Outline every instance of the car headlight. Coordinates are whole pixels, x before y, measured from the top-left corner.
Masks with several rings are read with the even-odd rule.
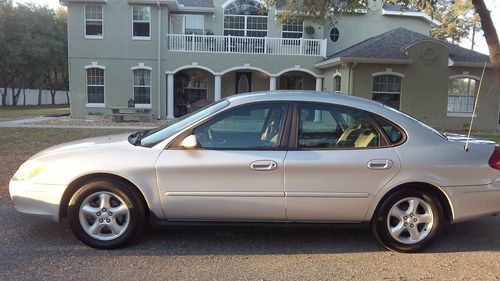
[[[21,165],[20,167],[14,175],[12,179],[13,180],[19,180],[19,181],[31,179],[41,173],[45,168],[42,164],[37,162],[31,161],[30,161]]]

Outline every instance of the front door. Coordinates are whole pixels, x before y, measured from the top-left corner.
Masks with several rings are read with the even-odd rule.
[[[251,92],[252,73],[250,72],[236,72],[235,77],[235,93],[238,94],[242,93]]]
[[[292,221],[320,221],[359,222],[363,220],[374,195],[398,173],[400,166],[400,162],[397,153],[389,144],[390,140],[382,133],[380,128],[371,117],[359,110],[343,107],[311,103],[302,103],[297,106],[297,120],[298,126],[296,140],[297,149],[288,152],[285,162],[285,185],[287,220]]]
[[[199,144],[197,149],[187,150],[175,146],[163,151],[157,162],[157,171],[161,199],[167,220],[206,220],[285,221],[284,192],[284,159],[287,151],[281,148],[285,117],[288,110],[288,104],[274,103],[261,103],[241,107],[230,111],[212,119],[186,133],[195,135]]]

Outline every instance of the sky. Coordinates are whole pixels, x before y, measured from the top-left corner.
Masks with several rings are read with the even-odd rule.
[[[485,0],[486,5],[491,11],[491,16],[498,33],[500,34],[500,0]],[[486,42],[484,38],[482,31],[476,34],[476,38],[475,43],[474,50],[487,54],[488,54],[488,50]],[[45,4],[52,8],[56,8],[59,7],[59,0],[15,0],[14,2],[22,3],[33,2],[41,5]],[[464,39],[462,43],[460,44],[462,47],[470,49],[471,45],[471,39]]]

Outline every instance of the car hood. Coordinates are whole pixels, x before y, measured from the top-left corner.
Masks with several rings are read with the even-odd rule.
[[[107,147],[116,146],[132,146],[128,141],[128,136],[131,134],[117,134],[115,135],[110,135],[90,138],[64,143],[59,145],[53,146],[38,153],[34,155],[31,159],[39,158],[50,155],[58,154],[64,152],[74,151],[79,150],[102,148],[106,149]]]

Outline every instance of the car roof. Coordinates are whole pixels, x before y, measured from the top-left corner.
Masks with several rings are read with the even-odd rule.
[[[242,104],[251,102],[268,101],[301,101],[331,103],[352,107],[375,112],[384,112],[389,109],[381,103],[363,98],[340,93],[323,92],[315,91],[293,90],[277,90],[275,91],[265,91],[246,93],[234,95],[227,98],[232,104]]]

